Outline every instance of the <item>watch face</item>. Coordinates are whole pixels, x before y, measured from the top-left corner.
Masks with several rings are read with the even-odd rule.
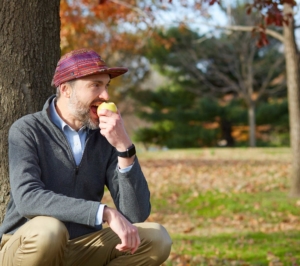
[[[131,157],[136,154],[135,146],[133,144],[132,146],[128,151],[129,157]]]

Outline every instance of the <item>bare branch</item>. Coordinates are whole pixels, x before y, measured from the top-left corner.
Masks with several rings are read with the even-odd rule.
[[[266,91],[266,95],[273,95],[279,92],[281,92],[285,89],[284,84],[279,84],[281,85],[278,85],[274,88],[272,90],[268,90]]]
[[[282,56],[281,58],[280,56],[272,66],[268,72],[268,74],[263,83],[260,89],[259,88],[259,93],[257,99],[259,99],[262,95],[266,93],[267,88],[269,85],[273,76],[274,71],[278,68],[278,66],[284,62],[284,57]],[[279,91],[283,89],[282,88],[281,86],[277,91],[273,89],[272,90],[268,90],[268,93],[274,93]]]
[[[133,10],[143,16],[143,17],[150,18],[150,16],[145,12],[141,9],[125,2],[124,1],[116,0],[111,0],[109,1],[119,5],[124,6],[128,8]]]
[[[225,84],[229,85],[229,88],[230,86],[231,90],[233,90],[237,92],[239,92],[239,88],[235,82],[228,77],[228,75],[227,75],[222,72],[215,66],[213,66],[213,70],[215,74],[216,75],[217,75],[220,80],[222,80]]]
[[[191,71],[189,72],[198,80],[207,86],[211,91],[215,91],[215,93],[218,89],[219,88],[215,86],[210,82],[209,82],[201,72],[200,70],[195,67],[196,63],[198,59],[194,49],[190,49],[186,51],[186,56],[181,56],[180,59],[181,64]],[[194,92],[195,93],[197,89],[189,89],[189,90]],[[179,49],[175,47],[175,48],[179,53],[180,51]],[[191,60],[195,63],[195,64],[191,64]],[[200,95],[199,93],[196,94]]]
[[[284,42],[284,38],[283,35],[273,30],[269,29],[265,29],[265,30],[260,27],[256,26],[257,27],[247,26],[243,26],[239,25],[235,26],[226,26],[216,25],[204,23],[202,23],[208,26],[215,27],[213,28],[220,29],[236,31],[240,31],[251,32],[255,30],[256,31],[260,32],[264,32],[268,35],[282,42]]]
[[[118,0],[110,0],[110,2],[111,2],[118,5],[123,6],[127,8],[132,10],[132,11],[137,13],[143,17],[144,18],[143,21],[144,22],[147,24],[147,33],[149,37],[150,38],[154,33],[156,29],[156,25],[155,23],[151,23],[153,22],[153,18],[148,14],[145,12],[140,8],[125,2],[126,1]],[[136,45],[138,49],[144,47],[148,39],[149,38],[144,38],[140,43],[140,45]]]

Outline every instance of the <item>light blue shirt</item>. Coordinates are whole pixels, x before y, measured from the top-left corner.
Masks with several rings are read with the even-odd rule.
[[[52,122],[62,130],[68,141],[70,145],[76,164],[78,166],[80,162],[83,154],[88,129],[85,126],[81,128],[77,131],[72,128],[61,119],[61,118],[58,114],[55,107],[55,99],[51,102],[50,109],[50,115]]]
[[[72,128],[62,120],[62,119],[58,114],[55,107],[56,102],[56,98],[51,102],[50,109],[50,118],[53,123],[62,130],[68,141],[70,145],[74,158],[76,165],[79,165],[84,151],[87,134],[89,129],[85,126],[81,128],[77,131]],[[99,207],[96,217],[96,220],[95,225],[99,225],[102,224],[103,220],[103,215],[104,207],[107,205],[103,204],[100,204]],[[132,166],[133,165],[131,165],[127,167],[122,169],[118,168],[121,173],[125,173],[131,170]]]

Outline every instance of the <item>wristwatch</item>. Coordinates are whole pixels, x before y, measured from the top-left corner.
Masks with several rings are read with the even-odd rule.
[[[127,151],[121,152],[117,150],[116,151],[118,156],[121,157],[125,158],[129,158],[136,154],[136,150],[134,144],[133,144],[128,148],[125,150]]]

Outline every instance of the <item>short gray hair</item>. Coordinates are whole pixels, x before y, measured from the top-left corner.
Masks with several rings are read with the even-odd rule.
[[[76,84],[76,79],[68,81],[67,82],[65,82],[69,84],[71,88],[74,88],[75,82]],[[60,91],[60,84],[56,89],[56,97],[58,100],[61,94]]]

